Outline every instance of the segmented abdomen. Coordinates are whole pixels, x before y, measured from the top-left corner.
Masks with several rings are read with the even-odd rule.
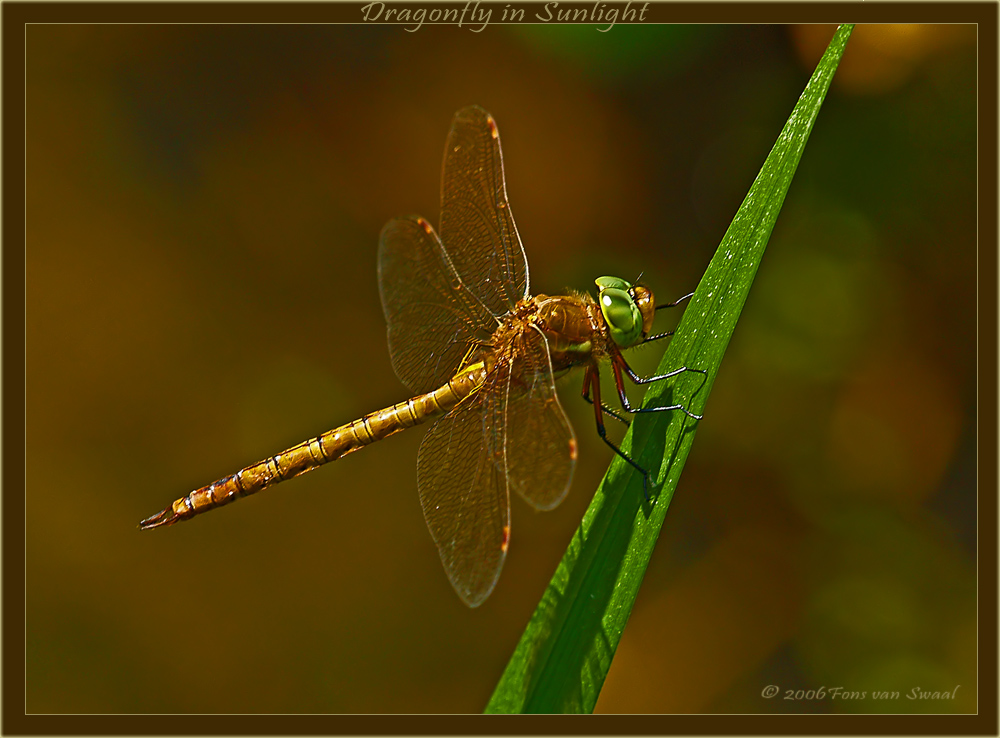
[[[140,529],[146,529],[167,526],[229,503],[288,479],[298,476],[360,449],[367,445],[447,412],[481,385],[486,372],[481,364],[477,364],[435,390],[370,414],[297,445],[179,498],[169,507],[140,523]]]

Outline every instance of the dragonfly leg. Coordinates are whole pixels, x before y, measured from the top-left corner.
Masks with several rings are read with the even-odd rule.
[[[684,301],[692,297],[695,294],[692,292],[680,298],[673,302],[659,305],[656,306],[656,310],[675,307]],[[646,337],[641,343],[647,343],[669,337],[673,335],[675,331],[668,331],[657,335]]]
[[[692,292],[682,297],[671,303],[667,303],[659,305],[657,305],[655,309],[658,310],[666,308],[670,308],[674,307],[678,305],[682,302],[692,297],[695,294]]]
[[[590,385],[591,381],[598,381],[598,377],[591,380],[590,375],[590,371],[589,367],[584,379],[582,395],[584,400],[593,405],[595,402],[590,396]],[[598,400],[602,411],[613,417],[625,425],[626,427],[630,425],[630,421],[619,414],[613,409],[607,405],[602,403]],[[599,387],[596,392],[599,398]]]
[[[672,377],[687,371],[696,372],[706,374],[704,370],[684,367],[665,374],[648,378],[641,378],[631,369],[620,354],[616,354],[612,359],[612,368],[620,400],[623,407],[628,413],[660,412],[680,410],[693,419],[700,420],[704,416],[693,414],[680,404],[668,406],[645,408],[633,408],[629,402],[624,386],[622,375],[623,369],[634,383],[641,385]]]
[[[708,373],[702,369],[690,368],[685,366],[667,373],[646,378],[639,377],[629,366],[619,352],[614,358],[613,365],[619,365],[634,383],[640,385],[648,384],[653,382],[671,378],[685,372],[694,372],[703,374],[704,375]]]
[[[674,331],[671,330],[666,332],[651,336],[644,339],[641,343],[643,344],[663,339],[674,335]]]
[[[600,398],[600,391],[599,374],[595,365],[588,365],[584,379],[584,397],[594,406],[597,431],[601,439],[620,457],[643,475],[643,490],[646,501],[650,501],[648,490],[649,480],[649,472],[627,455],[606,436],[606,430],[603,422],[602,411],[606,409]],[[593,387],[594,398],[591,402],[589,392]],[[614,412],[610,414],[617,416]]]

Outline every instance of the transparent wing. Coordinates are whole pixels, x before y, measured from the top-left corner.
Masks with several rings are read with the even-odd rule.
[[[503,450],[505,390],[508,374],[501,369],[492,373],[480,391],[463,401],[433,426],[422,442],[418,458],[418,488],[424,515],[450,581],[461,598],[472,608],[481,604],[493,590],[505,559],[509,534],[509,497],[502,462],[496,463]]]
[[[379,290],[387,325],[390,356],[396,375],[413,393],[424,393],[441,386],[456,373],[470,342],[490,336],[497,326],[495,318],[463,284],[433,228],[421,217],[393,219],[383,228],[380,239],[378,266]]]
[[[551,509],[561,502],[569,488],[576,460],[576,442],[569,422],[557,398],[545,335],[531,329],[505,348],[479,391],[464,400],[434,425],[425,437],[418,458],[418,486],[424,515],[451,583],[462,599],[472,607],[480,605],[492,592],[505,559],[509,538],[509,488],[513,488],[536,509]]]
[[[577,445],[572,427],[557,397],[547,344],[540,331],[531,331],[524,336],[526,345],[521,347],[521,371],[511,380],[506,411],[506,473],[509,486],[536,509],[549,510],[560,504],[569,489],[577,456]]]
[[[478,106],[470,106],[456,112],[446,144],[442,178],[442,206],[440,232],[456,270],[465,285],[494,316],[502,316],[528,294],[528,266],[506,194],[500,139],[496,125],[491,115]]]

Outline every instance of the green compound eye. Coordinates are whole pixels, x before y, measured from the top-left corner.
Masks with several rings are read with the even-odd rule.
[[[595,282],[600,289],[600,290],[609,289],[615,289],[621,291],[628,292],[632,285],[625,280],[616,277],[608,276],[603,276],[596,279]]]
[[[613,277],[602,277],[595,280],[599,288],[598,298],[601,310],[609,329],[610,334],[615,343],[623,348],[631,346],[638,341],[642,334],[643,320],[637,304],[630,291],[632,286],[624,280]]]

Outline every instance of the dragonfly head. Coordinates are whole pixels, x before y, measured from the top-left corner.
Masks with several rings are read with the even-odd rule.
[[[633,346],[648,334],[652,326],[655,308],[652,292],[644,286],[632,284],[620,278],[605,276],[595,280],[598,287],[598,302],[612,338],[617,345],[624,348]]]

